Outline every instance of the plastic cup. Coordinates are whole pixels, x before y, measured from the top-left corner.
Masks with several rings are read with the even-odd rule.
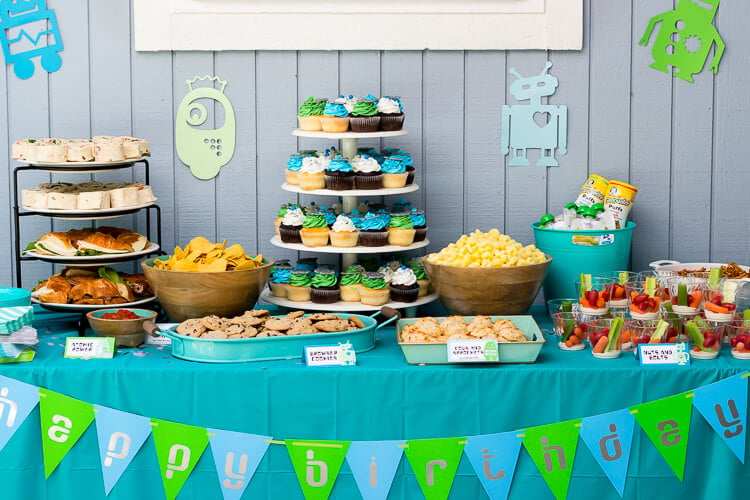
[[[563,302],[570,302],[571,304],[572,312],[578,312],[580,309],[580,304],[576,298],[561,298],[559,299],[551,299],[546,301],[548,312],[551,317],[554,313],[558,312],[562,312],[562,306]]]
[[[701,313],[702,309],[702,299],[706,284],[705,280],[688,277],[674,277],[667,280],[667,287],[672,305],[673,312],[681,316],[694,316]],[[683,291],[687,298],[686,303],[682,304],[680,299],[681,291]]]
[[[618,318],[603,318],[599,317],[586,323],[586,332],[588,336],[589,343],[592,348],[592,353],[594,357],[601,359],[612,359],[620,356],[621,351],[621,347],[624,329],[624,325],[616,341],[613,349],[607,350],[601,350],[597,348],[597,345],[603,345],[608,346],[612,325],[614,321],[622,321]],[[605,344],[603,339],[607,339]]]
[[[611,296],[614,283],[614,279],[601,277],[592,277],[590,284],[590,288],[585,289],[581,281],[575,281],[576,289],[581,311],[584,314],[601,316],[607,314],[609,310],[609,303]],[[591,298],[597,298],[594,304],[590,303]]]
[[[715,286],[707,285],[702,297],[705,316],[708,320],[727,323],[732,320],[737,310],[736,299],[739,290],[748,279],[736,280],[721,279]]]
[[[724,324],[711,321],[704,321],[702,325],[689,321],[685,323],[685,328],[688,333],[691,359],[713,359],[717,358],[723,344],[724,328]],[[690,333],[693,326],[697,329],[698,337]]]
[[[613,290],[609,305],[612,308],[628,308],[628,302],[625,289],[625,284],[638,279],[638,273],[631,271],[613,271],[611,272],[602,274],[602,277],[611,278],[614,280]]]
[[[584,340],[585,335],[581,329],[577,314],[565,312],[557,312],[552,314],[552,318],[553,330],[558,339],[558,347],[562,350],[581,350],[585,348]]]
[[[750,320],[740,319],[735,319],[725,324],[725,334],[728,339],[731,350],[731,354],[734,358],[739,359],[750,360]]]
[[[665,333],[658,341],[654,340],[654,333],[659,324],[659,320],[636,320],[632,319],[627,322],[625,328],[627,332],[623,337],[623,345],[630,341],[633,349],[637,349],[638,344],[657,343],[676,343],[680,338],[681,324],[671,324]]]
[[[658,318],[660,311],[660,307],[662,300],[662,286],[657,282],[655,287],[651,288],[644,286],[644,282],[636,281],[631,283],[627,283],[625,287],[628,300],[628,308],[631,319],[639,320],[654,320]]]

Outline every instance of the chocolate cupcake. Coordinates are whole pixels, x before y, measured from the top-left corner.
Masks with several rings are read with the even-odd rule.
[[[356,132],[377,132],[380,121],[376,105],[377,100],[369,99],[366,98],[355,103],[349,117],[349,122],[351,131]]]
[[[377,108],[380,119],[379,129],[382,131],[395,131],[403,129],[404,117],[402,106],[398,97],[384,96],[378,101]]]
[[[329,269],[318,269],[313,276],[310,293],[312,302],[320,304],[331,304],[339,301],[340,294],[340,290],[334,270]]]
[[[354,185],[354,180],[355,174],[352,165],[343,156],[339,155],[330,161],[325,171],[325,185],[327,189],[340,191],[353,189]]]
[[[359,236],[359,243],[361,246],[372,247],[376,247],[385,246],[388,242],[388,237],[387,222],[381,217],[374,213],[368,213],[362,221]]]
[[[425,215],[424,211],[413,208],[409,211],[409,215],[412,221],[413,227],[416,231],[414,239],[414,242],[420,242],[426,239],[427,228]]]
[[[420,288],[414,273],[410,268],[404,266],[393,272],[390,283],[390,296],[392,301],[410,303],[416,301],[419,293]]]
[[[305,219],[305,215],[300,208],[288,209],[282,220],[279,229],[280,239],[285,243],[302,243],[300,232]]]
[[[380,165],[375,159],[369,155],[359,155],[352,160],[355,173],[355,187],[358,189],[379,189],[383,187],[382,181],[383,177]]]

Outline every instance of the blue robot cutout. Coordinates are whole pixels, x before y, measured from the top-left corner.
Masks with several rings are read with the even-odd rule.
[[[0,29],[2,29],[2,46],[6,64],[14,64],[14,72],[18,78],[27,79],[34,75],[35,66],[31,59],[41,55],[41,67],[48,72],[55,72],[61,67],[62,61],[58,52],[63,50],[59,29],[54,11],[47,9],[45,0],[0,0]]]
[[[653,62],[650,66],[657,70],[669,73],[671,67],[675,69],[673,76],[692,83],[694,75],[701,72],[706,64],[712,45],[716,46],[709,70],[716,74],[725,48],[724,42],[713,24],[720,0],[679,0],[676,8],[651,18],[643,36],[638,43],[647,47],[656,24],[661,23],[652,51]]]
[[[510,93],[519,101],[528,100],[529,104],[502,105],[502,152],[505,156],[512,151],[508,166],[530,166],[527,156],[528,149],[540,149],[541,153],[535,166],[559,166],[555,156],[555,148],[563,156],[567,151],[567,107],[541,103],[541,98],[553,95],[558,85],[558,79],[547,73],[552,64],[549,60],[539,76],[523,77],[512,68],[508,71],[518,78],[511,84]],[[536,117],[541,118],[538,123]]]

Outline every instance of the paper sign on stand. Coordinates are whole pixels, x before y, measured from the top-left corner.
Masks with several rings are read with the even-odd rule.
[[[639,344],[637,353],[641,366],[652,365],[665,365],[686,366],[690,366],[690,357],[688,351],[688,344],[683,342],[675,344]]]
[[[348,340],[345,344],[318,346],[304,346],[303,357],[307,366],[352,366],[356,365],[356,354]]]
[[[470,340],[447,340],[447,348],[448,362],[457,363],[498,362],[499,358],[497,341],[492,339],[472,339]]]
[[[64,354],[64,358],[75,359],[112,359],[115,351],[115,339],[112,337],[93,338],[89,337],[67,337]]]

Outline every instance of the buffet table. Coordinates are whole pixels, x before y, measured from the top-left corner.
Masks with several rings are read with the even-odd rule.
[[[74,324],[40,314],[39,325],[41,340],[34,362],[0,366],[0,374],[86,401],[141,415],[195,425],[285,438],[371,440],[449,437],[501,432],[608,412],[692,389],[750,369],[750,362],[731,359],[727,348],[715,361],[698,361],[686,368],[641,368],[629,353],[616,360],[595,360],[589,351],[561,352],[550,336],[535,365],[440,366],[407,366],[391,326],[378,333],[377,349],[359,355],[357,367],[308,368],[298,360],[221,365],[187,362],[171,357],[167,346],[120,350],[112,360],[71,360],[62,358],[64,337],[74,332]],[[697,411],[693,412],[684,483],[680,483],[645,435],[637,426],[624,498],[648,498],[658,494],[661,500],[691,497],[740,498],[750,482],[750,468],[741,465]],[[0,454],[0,479],[6,492],[3,498],[66,499],[104,498],[95,429],[93,424],[48,480],[44,479],[37,407]],[[271,445],[244,498],[303,498],[288,456],[283,446]],[[148,439],[108,498],[116,499],[163,498],[163,489],[152,438]],[[579,443],[568,498],[619,498],[616,492],[584,445]],[[179,499],[212,499],[221,497],[210,449],[206,451],[180,494]],[[548,488],[526,452],[522,450],[509,498],[552,498]],[[453,486],[451,498],[486,498],[473,470],[464,456]],[[422,498],[418,485],[404,457],[394,481],[390,498]],[[345,464],[331,498],[360,498],[357,487]],[[541,308],[532,310],[544,331],[549,331],[549,319]]]

